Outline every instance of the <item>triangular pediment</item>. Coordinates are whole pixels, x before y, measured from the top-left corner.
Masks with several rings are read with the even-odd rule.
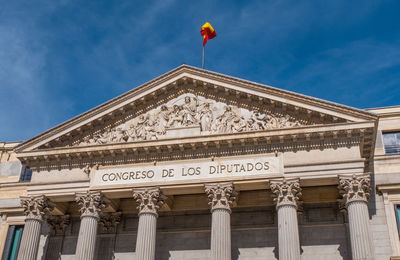
[[[31,151],[45,149],[56,149],[67,147],[89,146],[119,143],[139,142],[163,139],[171,139],[190,136],[202,136],[240,133],[312,126],[376,120],[376,116],[367,112],[326,101],[223,75],[188,66],[182,66],[160,77],[107,102],[40,135],[25,142],[17,148],[17,152]]]

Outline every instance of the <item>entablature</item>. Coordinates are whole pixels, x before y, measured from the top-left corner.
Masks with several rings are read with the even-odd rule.
[[[346,123],[327,125],[297,127],[285,129],[273,129],[266,131],[258,131],[242,133],[221,134],[178,138],[170,138],[137,142],[100,145],[56,148],[22,152],[17,154],[18,158],[26,165],[36,171],[50,169],[82,167],[100,165],[131,164],[131,163],[186,159],[203,158],[219,156],[282,152],[304,150],[322,149],[340,147],[360,146],[362,158],[370,159],[374,138],[375,122],[358,122],[356,123]]]

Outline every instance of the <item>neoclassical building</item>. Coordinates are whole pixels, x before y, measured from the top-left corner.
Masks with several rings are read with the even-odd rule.
[[[0,252],[4,259],[32,260],[37,259],[130,259],[147,260],[182,259],[186,260],[275,259],[287,260],[308,259],[400,259],[398,216],[400,201],[400,107],[393,107],[362,110],[189,66],[183,65],[153,80],[24,142],[10,145],[2,150],[20,164],[24,177],[2,178],[10,169],[5,158],[0,165],[0,213],[2,217],[0,233]]]

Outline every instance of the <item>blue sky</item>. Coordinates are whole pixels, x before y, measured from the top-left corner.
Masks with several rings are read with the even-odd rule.
[[[202,38],[199,31],[202,24],[208,20],[217,31],[217,37],[209,41],[206,47],[206,69],[359,108],[364,108],[400,105],[400,1],[319,1],[185,1],[163,0],[158,1],[60,0],[34,1],[0,0],[0,141],[26,140],[176,67],[184,63],[201,67]]]

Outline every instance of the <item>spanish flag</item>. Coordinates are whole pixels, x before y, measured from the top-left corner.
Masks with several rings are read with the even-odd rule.
[[[207,42],[208,39],[212,39],[216,36],[216,32],[215,31],[211,25],[210,23],[206,22],[201,28],[201,35],[203,35],[203,46],[205,46]]]

